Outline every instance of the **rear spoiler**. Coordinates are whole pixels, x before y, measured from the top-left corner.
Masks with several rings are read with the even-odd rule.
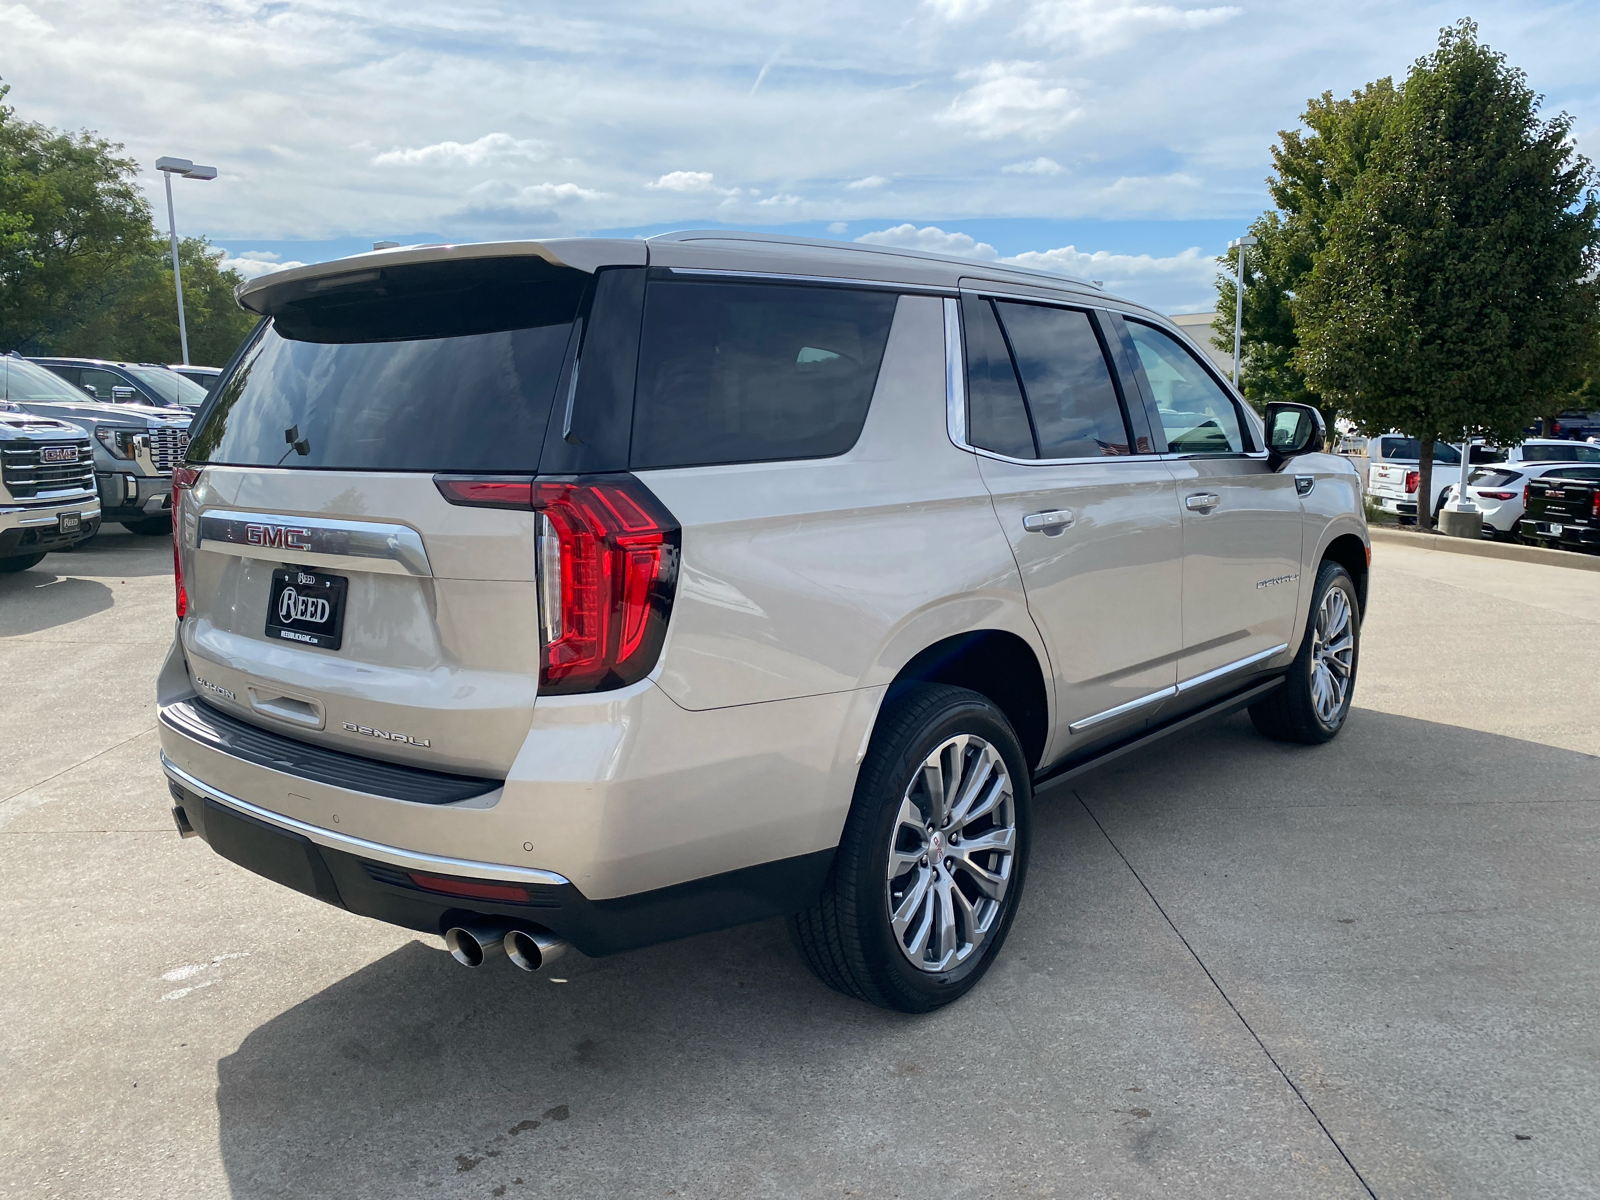
[[[645,242],[633,239],[570,238],[542,242],[530,241],[421,245],[380,250],[322,263],[290,268],[246,281],[235,290],[235,301],[244,309],[266,317],[296,301],[345,286],[353,286],[380,281],[384,269],[431,264],[465,264],[475,260],[540,259],[553,266],[564,267],[591,274],[602,266],[646,266],[649,258]]]

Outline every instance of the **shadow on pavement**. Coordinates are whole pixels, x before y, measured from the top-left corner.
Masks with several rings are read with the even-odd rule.
[[[53,574],[50,569],[54,555],[27,571],[11,575],[0,575],[0,637],[34,633],[68,624],[112,607],[114,602],[112,589],[98,580]]]
[[[221,1154],[235,1197],[615,1195],[934,1195],[1144,1193],[1187,1181],[1175,1195],[1308,1195],[1294,1165],[1330,1149],[1066,788],[1041,800],[1027,900],[1000,966],[967,1000],[926,1019],[881,1012],[826,991],[802,965],[775,921],[600,960],[560,961],[550,982],[500,962],[469,972],[418,941],[384,957],[252,1031],[218,1067]],[[1459,1089],[1449,1103],[1466,1115],[1458,1125],[1433,1117],[1428,1096],[1467,1059],[1503,1093],[1542,1089],[1551,1054],[1582,1054],[1569,1031],[1537,1055],[1513,1038],[1486,1044],[1450,1026],[1450,1004],[1431,1005],[1426,1045],[1406,1046],[1381,998],[1391,976],[1373,974],[1362,958],[1398,955],[1405,979],[1452,933],[1435,920],[1365,952],[1356,940],[1381,928],[1349,921],[1356,900],[1375,912],[1411,903],[1429,870],[1443,870],[1465,889],[1493,878],[1506,905],[1549,901],[1532,862],[1551,862],[1537,832],[1519,831],[1518,853],[1500,854],[1514,800],[1576,786],[1594,798],[1594,757],[1361,709],[1335,744],[1307,749],[1265,742],[1241,716],[1174,738],[1155,754],[1083,778],[1076,788],[1154,887],[1182,891],[1172,912],[1204,911],[1245,1015],[1266,1005],[1269,1043],[1293,1045],[1310,1095],[1327,1103],[1336,1137],[1359,1130],[1353,1158],[1383,1194],[1520,1194],[1520,1168],[1478,1151],[1474,1093]],[[1526,978],[1560,975],[1571,945],[1524,927],[1518,951]],[[1516,1024],[1538,999],[1501,980],[1499,1018]],[[1332,1159],[1315,1194],[1365,1195]],[[1600,1003],[1593,992],[1567,1017],[1594,1026]],[[1452,840],[1443,831],[1453,819],[1484,836]],[[1207,848],[1237,864],[1226,881]],[[1253,955],[1271,963],[1251,979]]]

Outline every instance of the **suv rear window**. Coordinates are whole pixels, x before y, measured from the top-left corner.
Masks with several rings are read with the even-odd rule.
[[[190,462],[248,466],[407,471],[513,472],[535,470],[584,284],[563,268],[559,275],[536,260],[519,279],[506,270],[436,271],[392,278],[372,271],[361,284],[286,303],[251,345],[197,420],[188,454]]]
[[[842,454],[854,446],[864,424],[898,300],[893,292],[817,286],[653,278],[646,292],[632,430],[631,466],[640,469],[813,458]]]
[[[1523,461],[1536,462],[1585,462],[1600,463],[1600,446],[1574,442],[1555,444],[1528,444],[1523,447]]]

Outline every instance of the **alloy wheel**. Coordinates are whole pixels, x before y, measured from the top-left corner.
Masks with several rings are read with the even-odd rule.
[[[978,952],[1002,916],[1016,858],[1017,836],[1014,790],[1004,759],[995,746],[975,735],[962,734],[946,739],[928,755],[905,789],[892,829],[886,873],[886,898],[893,937],[906,959],[923,972],[942,973],[958,967]]]
[[[1324,725],[1332,727],[1343,709],[1349,690],[1354,667],[1354,631],[1351,606],[1344,589],[1334,586],[1327,589],[1319,608],[1314,628],[1311,664],[1311,698],[1318,718]]]

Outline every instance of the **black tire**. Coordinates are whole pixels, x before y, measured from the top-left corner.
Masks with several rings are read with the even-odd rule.
[[[45,557],[45,553],[38,553],[0,558],[0,573],[16,573],[27,570],[41,562]]]
[[[1336,562],[1324,561],[1318,571],[1300,650],[1287,673],[1284,683],[1248,709],[1252,720],[1259,733],[1276,740],[1308,744],[1324,743],[1336,736],[1346,721],[1353,697],[1359,661],[1360,611],[1355,583],[1345,568]],[[1315,668],[1319,656],[1327,657],[1319,646],[1318,619],[1331,589],[1341,589],[1347,611],[1350,640],[1347,678],[1341,702],[1325,714],[1319,713],[1315,689]]]
[[[149,536],[170,536],[172,529],[170,516],[164,515],[120,522],[125,528],[136,535]]]
[[[929,1012],[960,998],[983,977],[1005,940],[1022,894],[1031,832],[1031,783],[1028,765],[1012,726],[996,705],[975,691],[943,685],[916,684],[893,696],[881,713],[861,769],[835,861],[817,904],[788,921],[793,940],[813,972],[834,990],[881,1007],[911,1013]],[[926,815],[924,763],[940,751],[948,765],[960,754],[966,767],[996,779],[990,748],[1004,766],[1011,800],[994,803],[992,813],[924,832],[901,820],[904,802]],[[918,967],[893,928],[890,909],[897,884],[889,876],[891,846],[905,862],[905,888],[923,897],[911,910],[926,913],[930,926],[943,903],[959,918],[950,925],[965,954],[942,968]],[[1001,853],[957,848],[964,834],[969,848],[977,839],[1002,837],[1012,829],[1009,861]],[[987,899],[966,864],[1005,877],[999,898]],[[975,922],[959,911],[962,903],[987,912]],[[936,851],[935,862],[914,861],[918,849]],[[902,840],[908,832],[927,839],[922,845]],[[978,794],[990,796],[992,784],[983,784]],[[954,858],[943,858],[942,847],[955,851]],[[978,739],[961,748],[960,736]],[[950,903],[958,887],[964,899]]]

